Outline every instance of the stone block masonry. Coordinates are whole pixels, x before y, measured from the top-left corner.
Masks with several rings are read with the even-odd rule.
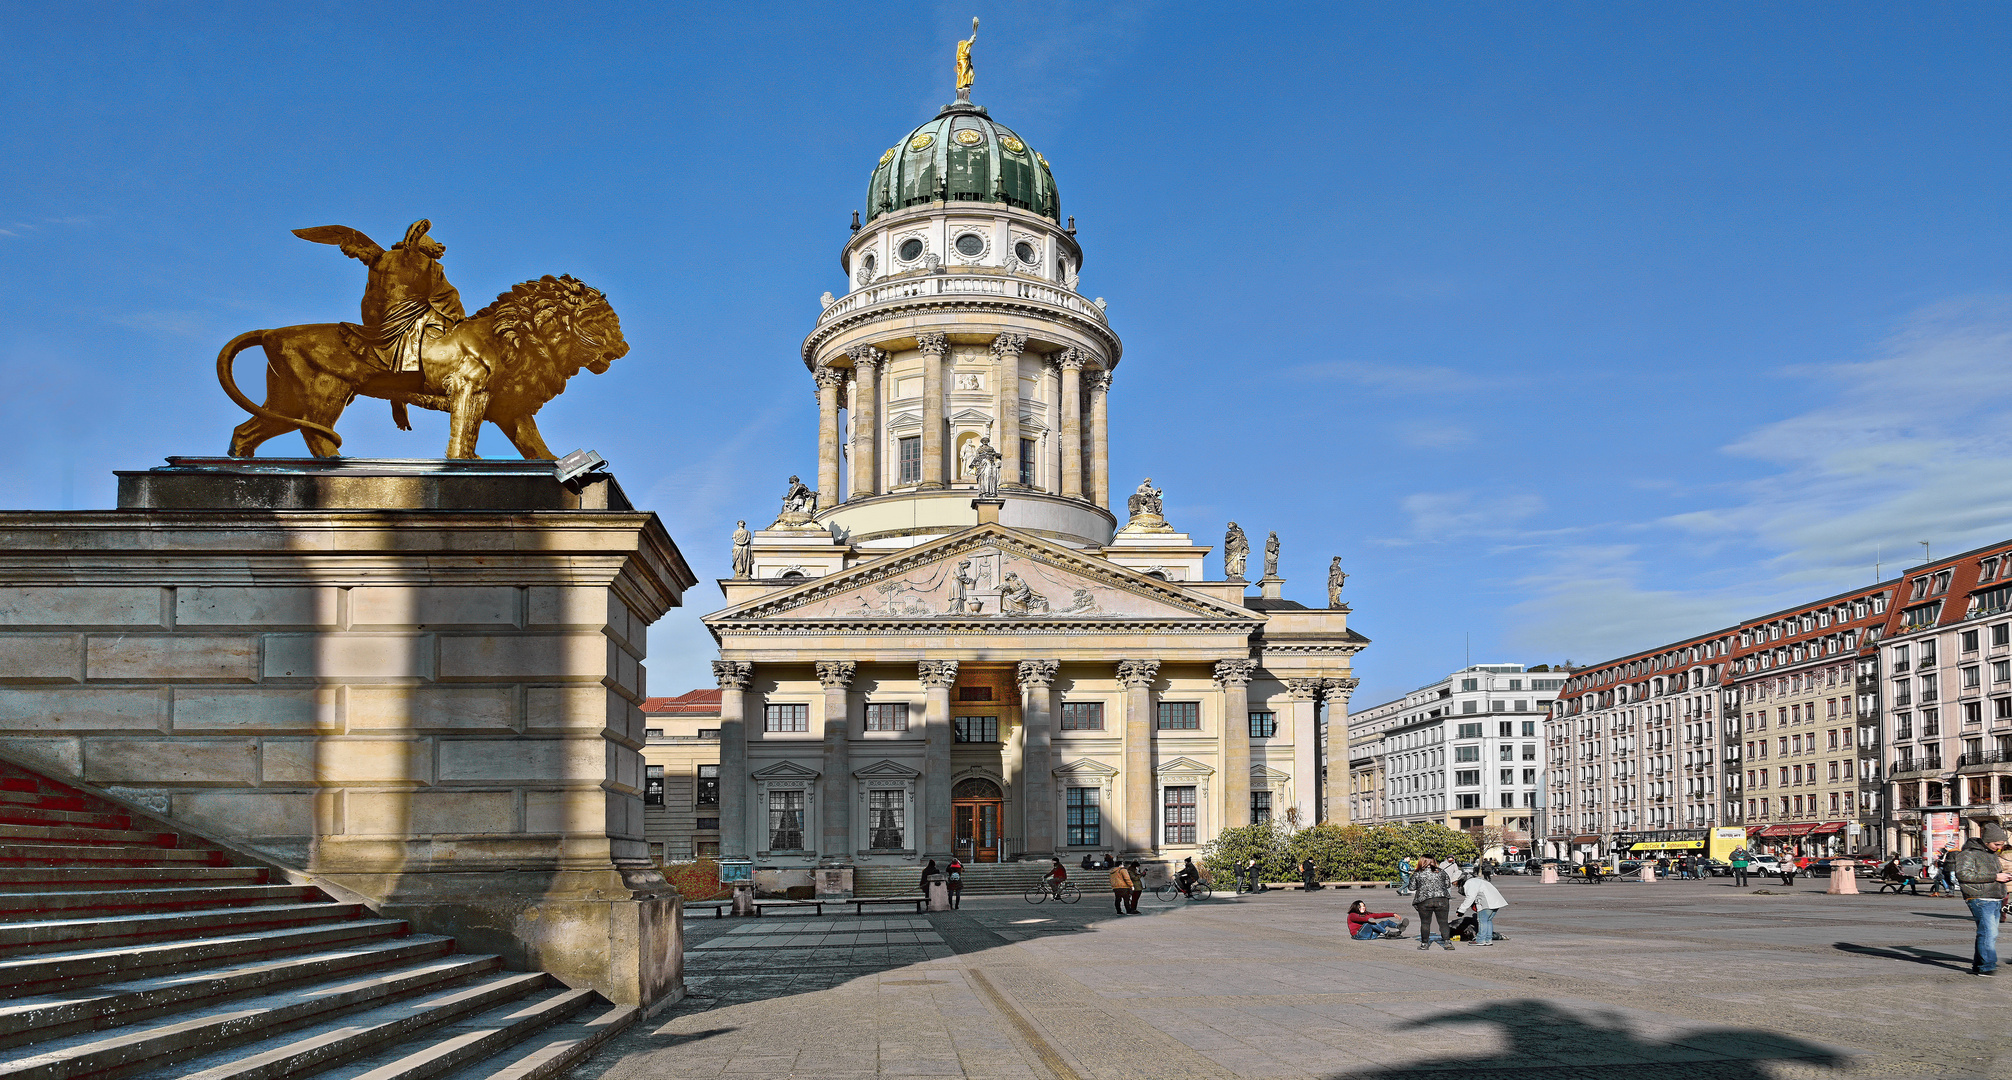
[[[676,993],[680,934],[676,896],[648,858],[641,805],[646,628],[678,602],[694,579],[656,516],[632,511],[608,477],[570,495],[542,462],[302,462],[314,485],[278,485],[283,505],[243,505],[244,491],[274,485],[291,462],[181,462],[166,470],[123,477],[118,511],[0,514],[0,752],[30,767],[162,810],[179,821],[368,898],[380,911],[633,1005]],[[351,505],[350,494],[408,492],[411,506]],[[399,474],[392,487],[359,481],[375,470]],[[497,496],[521,490],[520,508]]]

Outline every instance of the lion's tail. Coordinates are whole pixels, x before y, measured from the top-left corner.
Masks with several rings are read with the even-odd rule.
[[[256,416],[323,434],[339,448],[342,439],[333,429],[302,419],[285,416],[252,401],[235,383],[232,368],[235,357],[247,349],[264,344],[265,330],[253,330],[239,335],[224,346],[218,357],[218,375],[221,386],[229,397],[242,408]]]

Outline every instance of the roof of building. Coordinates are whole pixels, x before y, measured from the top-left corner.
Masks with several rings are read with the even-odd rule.
[[[1004,203],[1060,222],[1059,196],[1047,161],[1010,130],[991,120],[985,108],[964,101],[945,105],[936,117],[911,132],[882,155],[870,178],[865,218],[869,222],[881,215],[936,201]]]
[[[720,710],[722,691],[718,689],[694,689],[676,697],[647,698],[640,707],[644,713],[655,716],[674,715],[717,715]]]

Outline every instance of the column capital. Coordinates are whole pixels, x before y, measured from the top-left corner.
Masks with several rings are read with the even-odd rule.
[[[885,362],[886,356],[885,352],[871,345],[862,344],[853,346],[847,350],[847,354],[853,361],[856,370],[863,367],[874,367]]]
[[[957,677],[958,661],[926,661],[918,661],[918,677],[926,688],[948,688],[955,685]]]
[[[1088,390],[1094,394],[1107,393],[1112,383],[1114,377],[1112,372],[1101,370],[1096,370],[1084,376],[1084,383]]]
[[[942,333],[922,333],[917,336],[918,349],[922,352],[940,356],[946,352],[948,347],[947,336]]]
[[[1073,348],[1064,350],[1056,355],[1054,361],[1060,369],[1080,371],[1086,366],[1088,355],[1082,351]]]
[[[1051,686],[1059,670],[1059,662],[1055,660],[1022,660],[1017,666],[1017,681],[1023,689],[1032,688],[1045,688]]]
[[[746,690],[751,682],[753,663],[726,661],[713,661],[712,668],[719,688],[723,690]]]
[[[1161,662],[1157,660],[1120,660],[1116,666],[1118,679],[1126,689],[1148,689],[1156,678]]]
[[[852,661],[815,661],[816,675],[825,689],[845,689],[856,675],[857,663]]]
[[[1002,333],[995,338],[991,345],[991,350],[995,356],[1002,358],[1016,356],[1024,351],[1027,338],[1026,334]]]
[[[1339,701],[1342,705],[1346,706],[1352,694],[1359,685],[1359,678],[1350,677],[1344,678],[1323,680],[1323,691],[1326,698],[1329,702]]]
[[[1320,696],[1323,685],[1323,680],[1316,678],[1294,678],[1286,680],[1288,689],[1291,697],[1297,700],[1316,700]]]
[[[842,388],[845,380],[845,372],[841,369],[828,366],[819,366],[813,372],[816,385],[820,391],[828,389],[836,390]]]
[[[1214,666],[1214,678],[1217,683],[1225,687],[1245,687],[1251,682],[1257,667],[1256,662],[1248,659],[1226,659],[1217,662]]]

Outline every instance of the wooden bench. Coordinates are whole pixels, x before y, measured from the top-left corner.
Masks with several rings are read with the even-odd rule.
[[[683,905],[687,911],[700,908],[711,908],[715,913],[715,918],[722,918],[727,911],[732,908],[732,900],[716,900],[714,901],[688,901]]]
[[[905,896],[897,897],[855,898],[841,903],[851,903],[855,906],[856,914],[864,915],[864,906],[871,904],[913,904],[917,913],[924,913],[927,897],[923,896]]]
[[[1323,887],[1334,888],[1389,888],[1394,887],[1394,883],[1383,881],[1326,881],[1320,883]]]
[[[822,908],[827,901],[817,900],[796,900],[763,899],[752,901],[751,907],[758,918],[765,907],[793,909],[800,908],[813,908],[816,915],[822,915]]]

